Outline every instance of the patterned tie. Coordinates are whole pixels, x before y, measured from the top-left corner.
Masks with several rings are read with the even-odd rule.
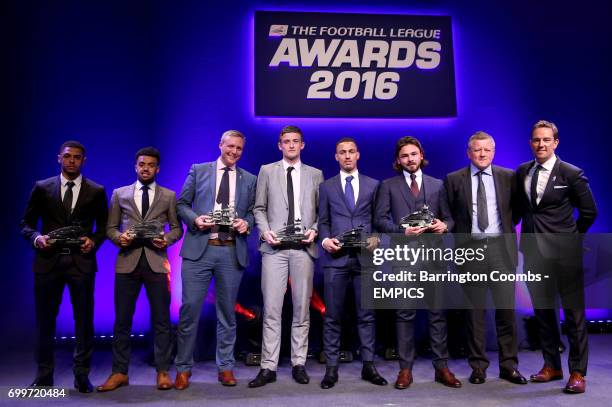
[[[355,207],[355,198],[354,191],[352,185],[352,180],[355,178],[352,176],[347,176],[346,179],[345,193],[345,197],[348,208],[352,211],[354,211]]]
[[[149,209],[149,197],[148,190],[150,189],[148,185],[144,185],[141,187],[142,193],[141,210],[142,214],[142,218],[144,219]]]
[[[532,206],[533,208],[537,207],[537,189],[539,173],[542,168],[541,164],[537,164],[535,168],[534,172],[532,176],[531,183],[530,197]]]
[[[72,211],[73,192],[72,189],[75,184],[73,181],[68,181],[66,184],[67,189],[66,189],[63,200],[63,205],[67,215],[70,216]]]
[[[295,221],[294,194],[293,183],[291,173],[294,169],[294,167],[287,167],[287,183],[288,205],[288,213],[287,226],[293,225]]]
[[[486,192],[483,180],[484,171],[480,171],[476,174],[478,177],[477,200],[477,215],[478,227],[484,233],[489,224],[488,216],[487,203]]]
[[[411,182],[410,188],[413,196],[416,198],[418,197],[419,193],[419,189],[418,185],[416,181],[416,174],[412,174],[414,173],[410,174]]]

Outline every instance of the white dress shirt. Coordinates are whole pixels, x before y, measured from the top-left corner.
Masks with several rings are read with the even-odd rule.
[[[73,180],[74,184],[72,188],[72,196],[73,194],[71,209],[72,211],[76,205],[81,187],[82,183],[82,177],[80,173],[79,176]],[[65,178],[63,174],[60,174],[61,184],[61,199],[63,203],[63,201],[65,194],[68,188],[66,184],[71,180]]]
[[[557,159],[556,155],[553,155],[551,158],[542,164],[540,164],[542,168],[540,170],[538,175],[536,203],[539,204],[541,200],[547,184]],[[536,167],[538,163],[536,161],[529,171],[525,180],[525,189],[527,197],[531,197],[531,181]]]
[[[134,190],[134,199],[137,209],[142,216],[142,200],[143,192],[142,188],[144,184],[137,180]],[[154,181],[148,184],[149,188],[148,192],[149,200],[149,209],[153,202],[155,195],[156,183]]]
[[[300,204],[300,189],[301,167],[301,160],[292,165],[288,163],[283,159],[282,161],[283,165],[284,173],[284,181],[286,184],[286,178],[287,170],[291,165],[294,169],[291,173],[293,187],[294,199],[294,220],[301,219]]]
[[[416,181],[420,192],[422,185],[422,178],[423,180],[421,168],[420,170],[420,168],[414,173],[416,176]],[[403,174],[405,178],[405,180],[409,187],[410,188],[412,181],[412,180],[410,176],[411,175],[408,171],[404,170],[403,169]]]
[[[223,206],[219,203],[217,203],[217,198],[219,191],[222,178],[226,165],[222,162],[221,158],[218,158],[216,164],[216,182],[215,191],[214,210],[221,210]],[[236,175],[237,177],[236,165],[230,167],[230,171],[228,172],[229,178],[229,206],[235,207]]]
[[[355,169],[352,173],[348,173],[344,171],[340,171],[341,182],[343,193],[347,192],[346,191],[346,178],[349,176],[353,176],[353,180],[351,182],[352,187],[354,192],[354,196],[355,204],[356,204],[358,199],[359,193],[359,174],[357,169]]]

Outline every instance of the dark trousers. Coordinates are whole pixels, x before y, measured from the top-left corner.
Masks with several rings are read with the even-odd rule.
[[[34,291],[37,329],[36,360],[38,365],[37,378],[53,377],[54,365],[54,354],[53,349],[56,330],[56,320],[62,299],[65,286],[68,286],[75,324],[76,345],[73,357],[73,371],[75,376],[89,374],[93,349],[94,329],[93,325],[95,272],[84,273],[77,269],[73,259],[73,255],[61,255],[52,270],[47,273],[36,273],[34,280]]]
[[[416,310],[410,309],[397,309],[396,314],[397,346],[398,350],[400,369],[412,369],[415,357],[416,350],[414,323],[416,315]],[[437,310],[428,310],[428,316],[429,336],[433,357],[432,361],[434,368],[439,369],[446,368],[449,355],[447,345],[447,324],[445,311]]]
[[[328,366],[337,366],[338,362],[340,346],[342,318],[344,313],[345,296],[348,286],[352,283],[356,305],[358,334],[360,339],[362,362],[369,362],[373,360],[375,341],[375,317],[374,310],[362,309],[361,298],[361,267],[357,257],[349,257],[346,267],[324,267],[324,294],[326,309],[324,323],[324,352]]]
[[[131,349],[130,336],[136,303],[142,286],[144,285],[149,303],[154,334],[154,358],[157,371],[167,371],[171,362],[171,351],[170,296],[169,275],[164,273],[156,273],[150,268],[143,250],[138,265],[133,272],[126,274],[116,274],[114,295],[115,309],[115,322],[114,327],[112,372],[127,374],[128,370]]]
[[[489,367],[489,360],[486,353],[486,306],[487,295],[490,290],[495,308],[495,321],[499,354],[499,370],[512,370],[518,367],[518,343],[516,330],[515,309],[515,282],[485,282],[467,283],[464,287],[465,293],[469,302],[466,312],[466,325],[468,329],[468,361],[473,370],[477,368],[485,370]],[[485,248],[485,257],[483,261],[475,261],[460,269],[460,272],[481,273],[489,275],[491,271],[496,270],[503,274],[514,274],[515,270],[508,258],[504,237],[471,242],[470,247],[474,249]]]
[[[560,342],[560,332],[557,318],[558,314],[556,299],[560,298],[564,313],[569,345],[569,356],[568,363],[570,372],[578,372],[586,376],[588,361],[588,340],[585,316],[584,293],[584,280],[580,255],[567,259],[547,259],[536,255],[526,256],[525,268],[533,272],[549,275],[549,278],[543,278],[541,282],[527,283],[534,306],[534,311],[538,324],[540,341],[545,365],[558,370],[562,369],[559,347]]]

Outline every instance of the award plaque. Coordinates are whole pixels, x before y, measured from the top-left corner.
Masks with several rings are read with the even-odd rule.
[[[435,216],[429,209],[427,205],[424,205],[423,208],[408,215],[400,219],[400,225],[402,228],[413,227],[428,227],[432,225],[435,218]]]
[[[284,243],[290,242],[297,243],[301,243],[301,241],[306,239],[303,228],[301,224],[301,220],[297,219],[294,224],[286,226],[276,231],[275,232],[277,236],[277,240]]]
[[[368,246],[368,241],[362,241],[361,238],[363,228],[362,224],[356,228],[351,229],[340,234],[334,237],[340,242],[339,245],[342,248],[364,248]]]
[[[158,221],[145,221],[134,224],[126,231],[129,235],[136,239],[150,239],[159,238],[163,237],[163,224]]]
[[[82,237],[87,236],[84,230],[81,226],[75,225],[56,229],[48,233],[49,239],[48,241],[51,245],[59,247],[76,246],[83,244]]]
[[[228,227],[232,226],[233,222],[237,217],[237,213],[232,205],[228,207],[216,210],[210,212],[205,215],[208,219],[208,223],[213,223],[218,226],[224,226]]]

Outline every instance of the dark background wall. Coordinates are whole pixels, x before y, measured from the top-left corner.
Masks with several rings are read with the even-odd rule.
[[[259,0],[222,2],[185,1],[81,2],[64,1],[41,3],[16,2],[5,4],[6,20],[1,31],[9,46],[3,53],[8,106],[1,129],[7,148],[2,171],[5,184],[2,249],[3,268],[0,335],[7,351],[26,342],[14,338],[30,338],[34,327],[31,266],[32,250],[19,234],[18,223],[34,180],[57,175],[56,153],[64,139],[78,138],[87,146],[88,158],[83,174],[106,186],[109,197],[114,188],[134,182],[133,154],[140,146],[155,145],[163,152],[159,183],[179,191],[191,164],[216,159],[218,139],[224,130],[236,127],[248,136],[241,166],[256,174],[260,165],[281,158],[275,142],[280,128],[289,123],[302,127],[306,140],[303,161],[323,169],[327,178],[338,170],[333,157],[335,140],[345,135],[357,138],[362,152],[361,171],[382,180],[393,175],[391,165],[395,140],[401,136],[414,135],[423,141],[430,164],[428,173],[439,177],[466,164],[465,143],[471,133],[484,129],[497,139],[496,163],[513,168],[531,158],[528,142],[530,126],[541,117],[556,122],[560,130],[559,156],[585,169],[601,211],[592,231],[612,231],[611,203],[609,119],[611,115],[612,67],[612,11],[607,2],[585,1],[578,3],[514,1],[421,1],[405,2],[385,0],[379,2],[351,1],[284,2]],[[253,15],[255,9],[451,15],[453,20],[458,108],[457,119],[270,119],[253,117],[252,41]],[[113,315],[112,294],[115,248],[107,242],[99,252],[100,271],[96,282],[96,331],[101,334],[112,332]],[[245,275],[239,301],[246,305],[259,303],[259,262],[253,243],[252,265]],[[173,288],[172,315],[176,321],[180,302],[180,242],[170,250]],[[66,295],[58,324],[58,334],[72,333],[71,309]],[[148,329],[148,305],[140,303],[134,328],[138,333]]]

